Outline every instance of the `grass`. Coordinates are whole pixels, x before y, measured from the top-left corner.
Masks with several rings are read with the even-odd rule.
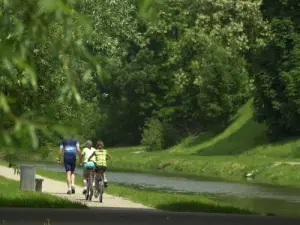
[[[190,212],[222,213],[245,214],[257,214],[253,210],[245,208],[240,207],[236,204],[229,204],[216,200],[211,199],[203,195],[193,194],[172,193],[168,193],[163,191],[159,191],[155,189],[141,189],[136,187],[114,184],[110,184],[109,187],[105,191],[106,193],[114,195],[114,196],[123,197],[129,200],[151,207],[158,209],[171,211]],[[42,176],[61,181],[65,181],[64,174],[45,170],[37,169],[37,173]],[[82,180],[77,178],[75,183],[82,186]]]
[[[202,134],[196,137],[191,137],[187,138],[177,145],[164,151],[156,152],[145,152],[141,146],[128,147],[124,148],[112,148],[108,149],[113,158],[109,165],[110,169],[113,170],[145,172],[167,174],[174,174],[184,176],[220,178],[226,180],[244,182],[246,174],[254,170],[258,170],[253,182],[300,187],[300,173],[295,172],[300,169],[300,165],[281,165],[273,167],[276,162],[285,161],[296,161],[300,162],[300,139],[288,140],[284,142],[269,144],[266,137],[266,127],[254,121],[252,113],[252,103],[250,100],[238,113],[234,122],[219,134],[207,133]]]
[[[74,202],[45,193],[29,192],[19,191],[19,182],[13,180],[7,179],[1,176],[0,177],[0,187],[1,191],[0,196],[0,207],[7,207],[42,208],[86,208],[86,206],[80,203]]]

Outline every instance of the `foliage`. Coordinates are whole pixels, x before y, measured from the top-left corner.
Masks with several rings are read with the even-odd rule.
[[[271,1],[265,0],[263,6],[262,11],[265,17],[271,22],[271,26],[273,37],[268,43],[267,47],[258,55],[256,60],[257,72],[255,75],[255,89],[254,93],[255,113],[256,119],[261,122],[265,122],[269,129],[269,137],[273,140],[277,140],[284,137],[298,135],[300,134],[300,130],[298,124],[300,121],[300,97],[299,93],[300,81],[300,69],[299,65],[300,55],[300,32],[299,9],[299,4],[297,0],[279,1]]]
[[[95,84],[99,79],[104,77],[103,64],[111,57],[124,54],[120,51],[120,42],[123,38],[138,40],[138,36],[134,32],[135,25],[132,21],[131,13],[134,8],[126,1],[102,1],[100,5],[97,1],[64,1],[60,0],[24,1],[9,1],[1,0],[0,16],[2,22],[0,38],[0,59],[1,63],[0,68],[1,73],[0,80],[0,122],[1,136],[0,141],[3,148],[13,148],[18,147],[27,148],[38,147],[39,140],[41,144],[50,140],[57,141],[53,132],[63,135],[69,132],[76,132],[86,137],[91,135],[96,128],[100,115],[95,115],[98,91]]]
[[[163,133],[164,132],[162,123],[156,118],[152,118],[147,121],[146,120],[145,126],[143,130],[141,144],[146,147],[146,150],[149,151],[158,151],[163,149],[164,148],[164,144]]]
[[[255,0],[216,0],[212,1],[196,0],[159,0],[151,1],[121,0],[83,1],[71,0],[11,1],[1,0],[0,17],[3,24],[0,29],[0,127],[1,131],[0,142],[2,148],[9,152],[18,149],[32,149],[51,143],[57,143],[63,135],[74,133],[81,139],[103,139],[107,145],[121,145],[138,144],[148,139],[148,145],[156,140],[147,134],[151,127],[146,121],[150,118],[157,118],[160,123],[155,132],[160,133],[158,144],[154,144],[158,150],[174,144],[183,137],[208,131],[222,131],[233,121],[238,110],[253,95],[256,121],[267,124],[269,128],[269,135],[274,138],[300,134],[297,125],[299,118],[299,95],[297,91],[300,85],[298,73],[299,49],[299,21],[296,0],[280,1],[275,2]]]
[[[209,1],[194,1],[166,0],[159,3],[155,1],[147,5],[148,10],[155,13],[155,18],[146,16],[138,19],[138,30],[148,42],[145,47],[135,43],[129,43],[127,56],[122,58],[122,64],[120,68],[114,68],[112,72],[113,81],[109,83],[108,93],[110,97],[105,117],[104,128],[99,129],[98,134],[106,139],[115,139],[110,143],[129,144],[138,144],[141,138],[140,134],[147,118],[156,117],[176,128],[181,136],[191,133],[196,133],[211,129],[222,129],[232,121],[233,117],[239,108],[251,95],[252,84],[248,74],[247,55],[248,51],[255,50],[264,47],[264,37],[268,36],[266,24],[260,15],[260,1],[239,1],[234,5],[232,1],[227,0]]]

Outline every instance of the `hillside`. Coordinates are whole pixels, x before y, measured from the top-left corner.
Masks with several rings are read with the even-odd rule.
[[[203,176],[216,177],[231,180],[240,181],[245,179],[245,174],[256,170],[255,182],[272,183],[287,185],[297,185],[300,180],[300,176],[290,172],[298,168],[298,164],[281,164],[281,162],[295,162],[299,161],[300,139],[296,139],[278,143],[269,144],[265,135],[266,127],[253,121],[252,108],[252,102],[250,101],[239,110],[234,122],[229,127],[219,134],[205,133],[195,137],[190,137],[184,140],[179,144],[169,149],[159,152],[145,152],[141,146],[136,147],[116,148],[109,149],[113,157],[110,168],[116,169],[149,172],[157,172],[175,174],[179,174],[187,176]]]

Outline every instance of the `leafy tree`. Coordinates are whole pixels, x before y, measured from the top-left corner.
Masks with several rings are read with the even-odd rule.
[[[262,11],[265,17],[271,24],[272,36],[266,48],[258,54],[256,62],[255,87],[254,103],[256,119],[260,122],[266,123],[269,129],[269,136],[271,140],[277,140],[287,136],[300,135],[300,130],[298,124],[300,121],[300,97],[299,93],[300,81],[299,77],[300,70],[299,66],[300,54],[300,19],[299,2],[295,0],[279,1],[275,1],[263,0]]]
[[[131,13],[134,8],[126,1],[117,0],[113,2],[109,1],[87,1],[55,0],[11,1],[1,0],[0,15],[2,23],[0,35],[0,69],[1,73],[0,80],[0,125],[1,135],[0,142],[3,149],[14,149],[15,147],[30,148],[38,146],[38,141],[42,139],[53,138],[53,131],[62,135],[69,132],[84,133],[83,136],[91,135],[98,125],[97,123],[101,116],[95,115],[97,103],[98,93],[96,82],[105,75],[103,64],[110,59],[123,54],[119,40],[126,39],[139,39],[134,31],[135,25],[132,21]],[[65,129],[67,124],[73,130]]]
[[[248,75],[247,55],[250,50],[261,48],[264,44],[266,25],[261,16],[259,1],[239,1],[221,0],[213,1],[189,0],[185,1],[177,0],[166,0],[161,2],[153,1],[150,8],[155,14],[156,18],[146,16],[139,19],[138,28],[148,42],[145,47],[131,42],[126,57],[122,58],[122,67],[114,72],[115,82],[111,83],[113,98],[113,104],[115,105],[107,115],[109,121],[115,121],[119,129],[107,128],[101,133],[109,130],[109,136],[114,136],[114,142],[127,140],[127,144],[137,144],[140,140],[140,134],[146,120],[153,117],[166,121],[183,135],[191,130],[197,132],[209,129],[223,128],[231,121],[233,116],[244,101],[251,96],[251,81]]]

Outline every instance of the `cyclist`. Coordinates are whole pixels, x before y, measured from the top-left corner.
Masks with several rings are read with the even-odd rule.
[[[91,161],[94,156],[95,161],[96,167],[95,169],[96,175],[101,175],[102,171],[103,172],[104,180],[104,184],[106,188],[108,185],[106,174],[107,166],[107,160],[113,159],[112,158],[103,147],[104,147],[104,143],[102,141],[98,141],[97,144],[98,147],[96,151],[94,151],[92,155],[89,158]]]
[[[86,194],[87,190],[89,173],[95,169],[95,156],[92,156],[95,151],[95,148],[92,147],[93,144],[91,140],[89,140],[86,142],[86,146],[83,150],[81,156],[82,154],[80,165],[83,165],[83,178],[84,187],[83,194]]]
[[[64,139],[60,145],[58,163],[60,166],[61,162],[62,152],[64,152],[64,163],[66,174],[66,179],[68,187],[67,195],[68,194],[75,193],[75,173],[74,173],[76,165],[76,151],[80,156],[81,158],[80,151],[79,142],[76,140],[74,136],[72,138],[68,139]]]

